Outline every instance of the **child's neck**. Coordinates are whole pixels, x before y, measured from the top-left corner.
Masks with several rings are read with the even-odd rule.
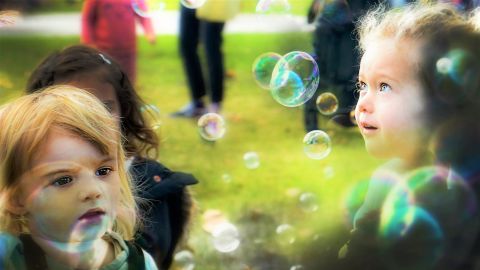
[[[33,240],[40,246],[47,256],[59,263],[75,269],[98,269],[114,260],[114,255],[113,246],[107,241],[101,238],[90,241],[79,242],[77,243],[59,242],[32,235]]]

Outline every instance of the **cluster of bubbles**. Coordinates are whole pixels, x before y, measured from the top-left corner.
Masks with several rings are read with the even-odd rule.
[[[339,106],[339,102],[337,98],[334,94],[329,92],[326,92],[319,95],[316,100],[316,106],[319,112],[324,115],[331,115],[335,113],[338,110]]]
[[[147,122],[150,127],[154,130],[158,130],[161,126],[162,125],[160,109],[156,106],[152,104],[144,104],[140,109],[141,112],[144,118]]]
[[[314,58],[307,53],[299,51],[294,51],[284,55],[276,64],[272,74],[272,78],[270,83],[271,93],[274,99],[281,104],[288,107],[295,107],[303,104],[313,97],[319,84],[319,70]]]
[[[303,140],[304,147],[304,151],[307,156],[312,159],[316,159],[318,160],[323,159],[330,154],[332,148],[331,144],[331,140],[327,133],[323,131],[319,130],[315,130],[308,132],[305,136]]]
[[[195,260],[193,255],[190,251],[186,250],[181,250],[174,255],[174,260],[177,266],[178,267],[182,270],[193,270],[195,267]]]
[[[260,159],[257,153],[255,152],[246,152],[243,157],[244,163],[246,168],[251,170],[256,169],[260,166]]]
[[[256,12],[261,13],[285,13],[289,12],[291,8],[290,3],[286,0],[259,0],[256,6]]]
[[[152,17],[157,15],[161,12],[165,10],[165,6],[166,6],[165,0],[131,0],[131,5],[133,9],[136,14],[142,17]]]
[[[387,196],[381,210],[379,233],[380,239],[385,249],[389,263],[396,267],[416,267],[416,269],[429,269],[437,263],[445,248],[445,239],[459,232],[451,231],[457,228],[467,229],[466,225],[471,223],[477,206],[474,193],[461,177],[447,168],[435,166],[416,169],[402,181],[398,181]],[[395,251],[400,247],[404,248],[408,245],[415,245],[415,250],[419,251],[418,256],[413,256],[407,263],[397,256]]]
[[[255,80],[262,88],[270,90],[273,97],[278,103],[288,107],[295,107],[303,104],[313,97],[316,91],[319,81],[319,69],[314,59],[307,53],[299,51],[294,51],[281,56],[278,54],[270,52],[260,55],[254,62],[252,66],[252,72]]]
[[[208,141],[215,141],[223,137],[226,131],[226,127],[224,119],[219,114],[213,113],[208,113],[203,115],[199,118],[197,123],[200,136],[204,139]]]

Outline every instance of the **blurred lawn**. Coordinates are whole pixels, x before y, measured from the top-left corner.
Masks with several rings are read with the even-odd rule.
[[[40,8],[33,11],[34,12],[77,12],[81,10],[82,5],[83,1],[81,0],[44,0]],[[291,6],[291,13],[297,15],[306,15],[308,8],[312,1],[313,0],[290,0],[289,2]],[[255,8],[259,0],[242,0],[241,13],[255,13]],[[180,4],[180,0],[162,0],[165,4],[165,10],[178,10]],[[154,0],[157,1],[162,1],[160,0]]]
[[[197,269],[243,269],[237,263],[244,263],[256,269],[267,269],[259,264],[277,257],[284,258],[287,262],[285,269],[296,263],[301,263],[309,269],[328,269],[328,258],[335,257],[340,246],[345,239],[348,228],[344,226],[343,202],[346,194],[353,184],[368,177],[378,162],[373,160],[365,153],[362,140],[356,128],[345,130],[323,121],[321,127],[332,137],[333,151],[325,160],[309,160],[303,152],[302,141],[304,134],[301,108],[286,108],[275,102],[267,91],[260,89],[251,77],[251,65],[257,56],[268,51],[284,53],[294,50],[310,51],[311,43],[309,33],[295,34],[247,34],[226,35],[225,42],[226,68],[234,72],[235,77],[226,81],[227,91],[223,114],[228,125],[225,137],[215,143],[207,143],[201,140],[197,133],[195,120],[170,119],[167,115],[189,101],[185,80],[177,50],[176,36],[159,36],[157,45],[151,46],[140,37],[139,72],[139,82],[137,90],[146,101],[159,107],[162,113],[162,119],[160,160],[170,168],[193,173],[201,182],[192,189],[198,204],[198,215],[193,224],[188,246],[194,251],[197,262]],[[0,37],[0,103],[20,95],[31,70],[41,59],[54,50],[78,42],[78,37],[53,38],[43,37]],[[242,238],[241,248],[234,253],[225,255],[214,251],[208,235],[201,228],[201,214],[208,209],[218,209],[224,212],[233,223],[238,224]],[[297,240],[291,245],[282,244],[276,239],[275,228],[282,223],[289,223],[295,227]],[[303,192],[311,192],[317,196],[319,209],[312,213],[303,212],[298,206],[298,195]],[[261,165],[257,170],[246,170],[241,157],[248,151],[255,151],[260,155]],[[222,174],[229,174],[232,179],[229,183],[222,180]],[[251,235],[263,231],[263,237]],[[328,177],[328,170],[333,170],[333,177]]]

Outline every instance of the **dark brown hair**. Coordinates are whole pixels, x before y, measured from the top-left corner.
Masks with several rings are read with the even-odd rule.
[[[118,100],[120,104],[120,117],[122,133],[125,141],[123,142],[127,155],[131,155],[156,158],[159,144],[159,140],[156,133],[149,127],[140,109],[144,103],[134,89],[126,74],[114,60],[106,54],[93,48],[81,45],[75,45],[53,53],[43,60],[32,73],[27,84],[27,92],[32,93],[40,90],[44,88],[75,77],[78,73],[88,73],[94,76],[103,76],[105,81],[111,84],[115,91]]]

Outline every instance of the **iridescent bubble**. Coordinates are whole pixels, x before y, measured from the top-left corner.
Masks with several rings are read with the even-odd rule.
[[[258,154],[255,152],[248,152],[244,154],[243,158],[246,168],[251,169],[255,169],[259,167],[260,165],[260,160]]]
[[[165,10],[165,6],[166,6],[165,0],[131,0],[131,5],[135,13],[142,17],[149,17],[156,16],[160,13]]]
[[[212,234],[213,238],[213,243],[216,250],[223,253],[227,253],[231,252],[235,250],[239,247],[240,243],[239,234],[238,229],[231,223],[226,222],[217,226],[214,230]]]
[[[349,226],[353,226],[354,222],[355,215],[364,202],[365,201],[365,197],[367,193],[370,181],[368,178],[367,180],[363,180],[358,182],[352,187],[351,187],[346,196],[344,204],[346,222]]]
[[[159,129],[162,125],[160,110],[158,107],[152,104],[144,104],[140,109],[141,112],[143,116],[149,127],[155,130]]]
[[[322,159],[326,157],[330,154],[331,150],[331,142],[330,138],[326,132],[319,130],[313,130],[306,134],[303,140],[304,146],[304,151],[307,156],[312,159],[316,159],[318,160]]]
[[[290,11],[291,7],[288,1],[289,0],[259,0],[256,7],[256,12],[263,13],[286,13]]]
[[[307,193],[302,193],[299,197],[299,204],[300,208],[306,212],[313,212],[318,210],[318,199],[316,195],[312,193],[306,192]]]
[[[206,1],[207,0],[182,0],[180,1],[183,6],[187,8],[194,9],[198,8],[204,5]]]
[[[298,51],[294,51],[285,55],[279,60],[274,69],[270,85],[271,93],[274,99],[281,104],[288,107],[294,107],[302,105],[310,99],[316,92],[319,81],[319,70],[315,60],[307,53]]]
[[[301,265],[294,265],[290,267],[290,270],[301,270],[305,268]]]
[[[267,52],[257,57],[254,62],[252,66],[252,72],[255,80],[259,86],[265,89],[270,89],[270,85],[273,71],[277,63],[282,56],[276,53],[271,52]]]
[[[339,105],[339,102],[337,98],[334,94],[329,92],[325,92],[318,96],[316,100],[316,104],[318,111],[324,115],[331,115],[335,113],[338,109]]]
[[[187,250],[183,250],[178,252],[177,252],[174,257],[175,264],[182,270],[193,270],[195,266],[195,262],[193,254],[189,251]]]
[[[290,224],[280,224],[276,229],[277,238],[279,243],[283,245],[289,245],[294,243],[296,239],[295,230]]]
[[[219,114],[213,113],[208,113],[201,116],[198,121],[197,126],[198,124],[199,133],[202,138],[208,141],[215,141],[223,137],[226,131],[225,122],[223,118]]]
[[[464,234],[461,238],[456,229],[461,228],[467,232],[477,210],[477,206],[474,192],[462,178],[450,169],[436,166],[421,168],[414,171],[402,181],[398,181],[397,185],[389,192],[381,211],[379,233],[380,239],[385,248],[387,258],[392,266],[401,269],[429,269],[437,263],[444,251],[447,238],[453,233],[459,237],[456,242],[468,245],[467,243],[472,241],[470,235]],[[407,262],[398,257],[395,251],[406,246],[414,246],[416,251]]]

